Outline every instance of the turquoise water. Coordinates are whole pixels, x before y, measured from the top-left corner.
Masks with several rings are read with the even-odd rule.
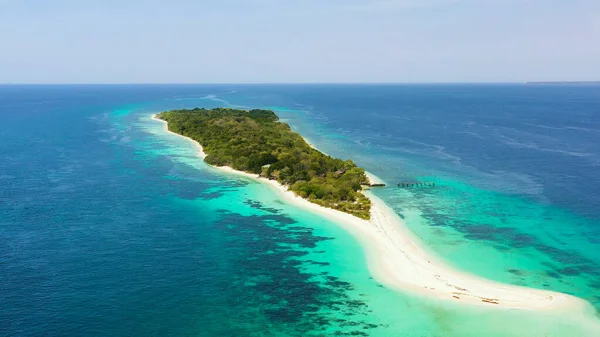
[[[515,85],[511,86],[394,86],[332,89],[330,95],[303,92],[307,106],[304,112],[291,114],[281,111],[295,127],[329,153],[340,156],[351,152],[357,162],[390,183],[406,180],[436,181],[438,189],[382,189],[375,192],[399,213],[411,217],[407,224],[436,251],[458,267],[503,282],[565,292],[584,298],[598,307],[600,303],[600,217],[597,206],[600,196],[600,179],[597,174],[600,157],[600,146],[596,138],[600,131],[600,115],[596,112],[600,102],[600,92],[597,87],[532,87]],[[350,97],[343,102],[335,100],[343,95]]]
[[[353,159],[387,181],[419,178],[436,180],[440,188],[425,190],[380,189],[375,192],[407,219],[409,226],[435,251],[461,269],[506,282],[568,292],[597,303],[598,260],[597,219],[593,209],[594,190],[572,201],[576,208],[535,185],[547,183],[540,177],[499,167],[500,179],[467,161],[465,153],[455,154],[447,143],[444,155],[431,145],[438,157],[393,142],[406,139],[423,144],[430,144],[389,121],[391,115],[414,119],[424,113],[407,114],[409,102],[396,101],[405,91],[425,89],[397,87],[239,86],[52,86],[48,87],[0,87],[1,140],[0,250],[0,334],[13,336],[58,335],[322,336],[339,335],[400,336],[591,336],[597,333],[595,313],[506,311],[466,307],[450,302],[438,302],[388,290],[371,278],[359,243],[332,222],[286,204],[262,184],[216,171],[197,159],[194,146],[182,138],[164,132],[161,125],[149,118],[152,113],[167,109],[198,106],[271,107],[325,152]],[[476,97],[489,94],[481,88],[432,88],[421,94],[434,100],[442,91],[465,90]],[[590,158],[586,157],[577,174],[586,178]],[[515,184],[530,179],[528,187]],[[348,97],[350,108],[339,97]],[[594,103],[597,96],[585,96]],[[425,129],[426,123],[412,123]]]

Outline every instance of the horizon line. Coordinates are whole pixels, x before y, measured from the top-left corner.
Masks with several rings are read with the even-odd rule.
[[[17,82],[0,82],[0,85],[9,86],[29,85],[33,86],[52,85],[145,85],[448,85],[489,84],[567,84],[571,83],[576,84],[600,84],[600,80],[551,80],[549,81],[475,81],[437,82],[71,82],[67,83],[55,82],[25,82],[21,83]]]

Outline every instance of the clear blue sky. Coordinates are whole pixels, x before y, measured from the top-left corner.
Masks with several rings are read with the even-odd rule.
[[[0,0],[0,83],[145,83],[280,82],[496,82],[538,80],[600,80],[600,0],[228,0],[51,0]]]

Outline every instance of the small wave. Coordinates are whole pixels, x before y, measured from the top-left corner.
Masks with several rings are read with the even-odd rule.
[[[89,120],[98,122],[107,120],[109,117],[109,113],[107,112],[102,114],[89,117],[88,118]]]
[[[600,130],[596,129],[592,129],[580,127],[578,127],[570,126],[565,128],[574,130],[587,132],[600,133]]]
[[[600,132],[600,130],[574,126],[570,126],[558,127],[551,126],[539,124],[527,123],[523,124],[527,125],[540,128],[552,130],[572,130],[579,131],[596,133]]]
[[[538,144],[530,142],[520,142],[516,140],[502,135],[498,135],[498,137],[502,143],[511,146],[518,148],[529,149],[545,152],[556,153],[563,154],[575,157],[585,158],[594,157],[594,154],[585,152],[572,151],[560,149],[556,149],[541,147]]]
[[[421,147],[421,149],[412,150],[414,154],[419,154],[434,158],[451,162],[455,164],[461,164],[462,158],[446,152],[445,153],[446,147],[441,145],[431,144],[421,142],[410,139],[404,138],[403,140],[409,143],[415,144]]]
[[[471,136],[479,139],[483,139],[483,137],[477,133],[465,131],[460,131],[462,132],[457,132],[457,134],[462,134]]]

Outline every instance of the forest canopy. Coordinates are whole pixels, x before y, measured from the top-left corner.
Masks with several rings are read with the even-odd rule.
[[[314,203],[342,211],[366,219],[370,217],[371,201],[361,193],[362,185],[369,185],[365,171],[350,160],[341,160],[324,154],[313,148],[297,133],[291,130],[289,125],[280,121],[274,111],[258,109],[247,111],[227,108],[205,109],[196,108],[191,110],[175,110],[159,113],[157,117],[167,122],[169,130],[195,140],[200,143],[206,155],[205,162],[217,166],[229,166],[237,170],[258,174],[266,178],[276,180],[300,196]]]

